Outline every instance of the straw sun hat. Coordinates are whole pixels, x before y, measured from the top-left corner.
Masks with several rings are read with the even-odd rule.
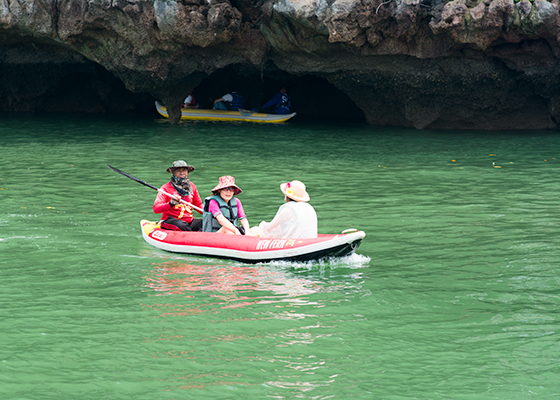
[[[293,200],[301,202],[306,202],[311,199],[306,191],[306,187],[301,181],[297,180],[293,180],[293,181],[285,183],[280,185],[281,190],[285,195]]]

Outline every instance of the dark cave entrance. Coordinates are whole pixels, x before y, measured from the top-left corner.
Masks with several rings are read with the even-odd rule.
[[[203,80],[193,91],[193,95],[201,107],[208,109],[213,107],[213,100],[221,97],[226,94],[229,86],[233,84],[237,87],[237,92],[244,97],[247,109],[256,108],[264,112],[261,107],[277,93],[282,85],[288,85],[292,111],[297,113],[295,121],[307,121],[314,122],[323,121],[366,122],[364,114],[346,94],[331,84],[326,79],[311,75],[295,76],[279,70],[273,71],[246,71],[243,67],[230,66],[215,72]]]
[[[128,90],[120,79],[97,63],[83,59],[75,59],[73,54],[50,48],[42,50],[30,49],[23,46],[0,46],[0,54],[3,58],[0,65],[0,112],[125,113],[159,116],[154,105],[156,99],[147,93],[134,93]],[[348,96],[325,79],[314,75],[296,76],[280,70],[270,63],[261,68],[250,65],[231,65],[215,72],[203,79],[192,91],[197,101],[205,109],[213,108],[213,101],[226,93],[231,84],[235,84],[238,92],[244,97],[247,109],[257,109],[266,112],[260,108],[276,94],[282,85],[288,85],[292,111],[298,114],[292,121],[327,122],[331,121],[366,122],[364,114]]]

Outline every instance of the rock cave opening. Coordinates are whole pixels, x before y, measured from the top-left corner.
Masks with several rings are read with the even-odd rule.
[[[212,108],[214,100],[226,94],[230,85],[235,85],[239,94],[244,97],[247,109],[257,108],[262,111],[261,107],[276,94],[282,85],[288,85],[292,111],[297,113],[296,121],[307,121],[312,122],[321,121],[366,122],[364,114],[347,95],[323,78],[311,75],[295,76],[279,70],[265,71],[246,70],[242,67],[230,66],[215,72],[203,80],[193,91],[193,95],[202,108]]]
[[[0,112],[12,112],[101,113],[144,112],[154,109],[152,97],[148,94],[134,93],[128,90],[123,82],[102,66],[72,53],[51,47],[35,48],[14,45],[0,47]]]
[[[30,50],[24,47],[10,47],[0,46],[0,54],[4,54],[0,70],[4,79],[0,80],[0,112],[56,112],[79,113],[131,113],[159,117],[154,105],[156,98],[147,93],[134,93],[127,89],[123,81],[99,64],[68,53],[57,53],[51,49]],[[293,121],[312,122],[351,122],[366,123],[364,112],[358,108],[349,96],[324,78],[312,74],[297,76],[278,69],[274,65],[268,64],[261,68],[244,65],[231,65],[216,71],[200,81],[193,91],[196,100],[204,108],[212,108],[214,100],[224,95],[231,84],[235,84],[239,93],[245,98],[247,110],[256,108],[264,112],[261,107],[276,94],[282,85],[288,85],[292,111],[298,114]]]

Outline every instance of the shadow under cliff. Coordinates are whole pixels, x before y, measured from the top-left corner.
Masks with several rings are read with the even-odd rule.
[[[213,107],[213,100],[221,97],[226,94],[229,87],[233,85],[237,88],[237,92],[243,96],[245,101],[245,108],[250,109],[256,108],[263,112],[262,106],[276,94],[282,86],[287,86],[291,104],[291,111],[296,112],[298,121],[340,121],[365,122],[364,114],[345,93],[335,87],[325,79],[311,75],[299,76],[291,75],[280,70],[264,71],[247,70],[242,67],[230,66],[214,73],[200,83],[193,91],[193,95],[202,108],[208,109]]]
[[[0,111],[21,112],[53,112],[114,113],[131,111],[144,112],[149,108],[153,110],[153,101],[150,95],[133,93],[126,88],[122,81],[100,65],[75,54],[62,51],[57,48],[33,49],[24,47],[0,46]]]
[[[154,117],[159,117],[154,106],[155,98],[149,94],[129,92],[121,80],[101,66],[78,55],[61,51],[55,48],[40,49],[0,46],[0,112],[57,112],[80,113],[153,113]],[[231,85],[235,85],[246,100],[246,108],[260,108],[276,94],[282,85],[288,85],[291,101],[291,109],[298,114],[297,121],[342,121],[365,122],[364,114],[345,93],[336,88],[325,79],[311,75],[295,76],[275,69],[266,72],[239,66],[228,66],[203,79],[199,85],[193,89],[193,95],[202,108],[212,108],[213,100],[223,96]]]
[[[202,108],[211,109],[214,100],[223,96],[233,83],[245,100],[247,109],[259,109],[285,85],[289,87],[292,111],[298,114],[292,121],[321,122],[351,122],[431,129],[478,129],[491,130],[514,129],[555,129],[559,119],[560,101],[560,72],[546,74],[538,69],[527,75],[497,57],[470,58],[458,55],[450,58],[425,60],[407,57],[376,57],[369,66],[362,66],[363,70],[317,74],[292,74],[280,69],[270,62],[260,67],[244,64],[230,65],[215,72],[192,80],[196,85],[191,91]],[[133,93],[114,73],[76,53],[57,47],[44,46],[40,48],[18,44],[0,46],[0,112],[139,113],[159,118],[154,105],[155,100],[161,100],[148,93]]]

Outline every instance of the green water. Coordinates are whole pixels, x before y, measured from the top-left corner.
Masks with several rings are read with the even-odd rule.
[[[35,116],[0,114],[0,399],[138,399],[557,399],[560,391],[560,213],[559,208],[560,136],[558,132],[457,132],[292,123],[283,126],[200,123],[172,126],[152,117]],[[139,220],[156,218],[150,208],[157,193],[107,169],[108,163],[158,187],[170,177],[164,170],[176,159],[185,159],[197,168],[190,176],[205,197],[223,174],[234,174],[250,224],[271,219],[282,202],[279,183],[297,178],[306,183],[319,219],[319,232],[328,233],[356,227],[368,233],[357,254],[349,258],[304,264],[281,263],[249,265],[224,260],[168,254],[147,245],[140,235]]]

